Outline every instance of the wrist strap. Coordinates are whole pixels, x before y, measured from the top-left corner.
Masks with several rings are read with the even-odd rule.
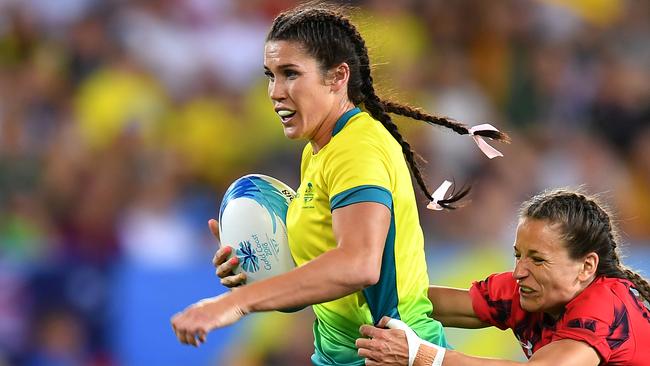
[[[436,355],[431,366],[441,366],[443,361],[446,349],[421,339],[407,324],[400,320],[396,319],[392,319],[387,323],[387,327],[393,329],[399,329],[404,331],[407,339],[409,351],[409,361],[408,366],[413,366],[419,347],[423,344],[436,350]]]

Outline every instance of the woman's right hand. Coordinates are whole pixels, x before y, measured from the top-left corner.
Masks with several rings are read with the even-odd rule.
[[[238,257],[234,255],[231,259],[227,259],[231,256],[233,248],[226,245],[220,245],[220,247],[215,254],[213,258],[213,265],[215,266],[217,275],[221,280],[221,284],[229,288],[237,287],[245,284],[246,280],[246,274],[243,272],[235,275],[232,270],[238,266]],[[214,219],[209,219],[208,224],[209,228],[215,238],[219,241],[219,233],[218,222]]]

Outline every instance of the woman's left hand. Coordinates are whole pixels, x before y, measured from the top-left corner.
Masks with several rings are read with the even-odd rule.
[[[184,344],[189,344],[197,346],[206,341],[207,333],[215,329],[227,326],[236,322],[243,317],[246,313],[242,308],[233,301],[232,294],[230,293],[215,297],[204,299],[190,306],[181,312],[173,316],[171,320],[172,327],[179,341]]]

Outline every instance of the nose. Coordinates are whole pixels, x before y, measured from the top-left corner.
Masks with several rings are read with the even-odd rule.
[[[273,81],[269,81],[268,89],[269,97],[270,97],[272,101],[281,101],[285,99],[286,97],[286,91],[283,84],[278,82],[277,80]]]
[[[515,265],[513,272],[513,277],[517,280],[523,279],[524,278],[528,276],[529,272],[524,261],[520,259],[516,260]]]

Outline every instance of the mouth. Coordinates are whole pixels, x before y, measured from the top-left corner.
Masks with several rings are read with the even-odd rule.
[[[536,291],[529,287],[521,285],[519,285],[519,293],[521,296],[528,297],[533,295],[538,291]]]
[[[283,124],[286,124],[295,116],[296,112],[295,110],[283,109],[276,109],[276,112],[279,116]]]

